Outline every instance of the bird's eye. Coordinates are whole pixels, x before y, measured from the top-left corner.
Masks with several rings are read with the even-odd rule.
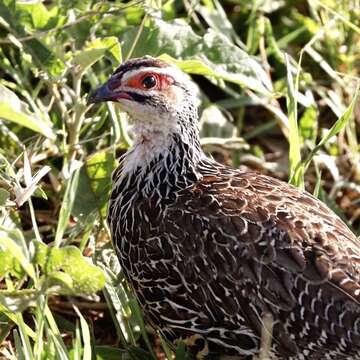
[[[146,77],[142,80],[142,83],[144,87],[144,88],[149,89],[155,87],[157,83],[155,76],[151,75]]]

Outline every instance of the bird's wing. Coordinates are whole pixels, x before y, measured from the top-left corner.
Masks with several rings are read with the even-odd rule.
[[[174,252],[182,262],[182,275],[189,284],[195,284],[194,297],[199,296],[199,303],[207,304],[210,313],[223,309],[223,316],[228,319],[240,312],[245,316],[256,317],[254,307],[263,312],[270,311],[290,327],[300,326],[298,330],[305,336],[318,329],[313,335],[320,338],[323,329],[327,335],[325,341],[339,342],[342,336],[345,344],[355,341],[360,342],[359,332],[360,292],[360,242],[337,216],[317,199],[283,182],[255,173],[238,173],[227,176],[204,176],[203,180],[180,193],[175,202],[168,210],[161,229],[170,234]],[[296,346],[288,339],[286,347]],[[242,303],[244,298],[250,299],[248,304]]]

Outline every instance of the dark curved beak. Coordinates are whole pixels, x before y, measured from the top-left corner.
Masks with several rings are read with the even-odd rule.
[[[113,90],[109,89],[108,82],[107,82],[92,92],[89,96],[87,100],[87,104],[99,103],[100,102],[111,101],[116,100]]]
[[[115,90],[117,83],[116,79],[111,79],[105,83],[90,94],[87,101],[87,105],[95,103],[110,101],[117,101],[121,99],[133,100],[133,96],[128,92],[127,91]]]

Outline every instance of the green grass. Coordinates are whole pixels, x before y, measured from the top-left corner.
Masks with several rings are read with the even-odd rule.
[[[180,344],[174,356],[168,344],[147,328],[136,300],[124,278],[111,245],[106,219],[107,203],[112,172],[116,166],[116,158],[131,145],[127,117],[111,104],[88,108],[86,99],[90,91],[106,80],[123,59],[146,55],[159,56],[176,64],[195,78],[201,90],[201,132],[204,149],[220,161],[237,166],[244,165],[286,180],[313,193],[333,208],[356,233],[360,234],[360,109],[358,100],[360,61],[360,11],[355,2],[317,1],[252,1],[238,0],[97,2],[88,0],[72,1],[27,2],[0,0],[0,341],[0,356],[11,359],[156,359],[160,352],[180,360],[188,358],[185,348]]]

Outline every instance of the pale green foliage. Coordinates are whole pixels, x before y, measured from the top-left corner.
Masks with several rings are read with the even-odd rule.
[[[40,116],[30,112],[27,104],[21,101],[16,95],[16,94],[4,86],[0,84],[0,113],[2,118],[6,120],[14,122],[20,125],[28,128],[45,136],[50,138],[54,138],[54,134],[51,128],[51,123],[44,121]]]
[[[116,157],[125,151],[132,143],[127,117],[112,104],[89,108],[86,103],[89,92],[105,81],[125,58],[147,55],[157,56],[174,63],[199,82],[203,113],[201,124],[204,150],[221,160],[237,166],[243,164],[279,177],[287,173],[291,183],[314,192],[360,234],[360,167],[358,86],[360,49],[359,9],[353,7],[353,2],[315,1],[247,1],[243,0],[159,1],[68,1],[56,0],[52,2],[0,0],[0,279],[0,341],[13,338],[13,358],[20,359],[156,359],[157,354],[147,330],[135,297],[124,278],[110,242],[106,216],[112,173],[117,165]],[[104,332],[113,334],[112,343],[122,344],[116,348],[93,338],[99,331],[98,320],[107,315],[112,318]],[[183,342],[175,349],[161,338],[162,349],[169,359],[174,352],[177,360],[187,360],[189,356]],[[140,336],[146,349],[139,348]]]

